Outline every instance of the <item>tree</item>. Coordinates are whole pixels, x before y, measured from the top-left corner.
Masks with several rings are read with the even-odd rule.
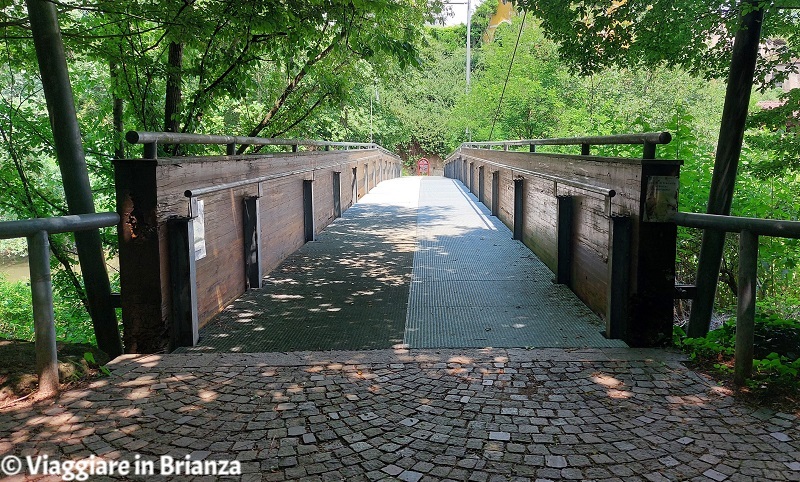
[[[763,29],[766,37],[779,34],[796,35],[799,24],[797,14],[781,12],[782,6],[760,0],[742,0],[733,6],[726,0],[704,2],[665,0],[654,0],[650,3],[615,0],[609,4],[598,0],[578,3],[542,2],[528,0],[520,3],[541,19],[548,34],[559,42],[562,56],[582,73],[588,74],[608,65],[636,66],[675,65],[711,77],[720,77],[727,70],[729,80],[707,210],[714,214],[729,214],[747,116],[747,107],[753,84],[759,45],[764,17],[777,19]],[[688,334],[693,337],[702,336],[708,329],[725,236],[713,231],[707,231],[704,236],[697,276],[698,294],[694,302]],[[798,57],[800,46],[787,44],[779,51],[770,53],[761,72],[763,76],[775,62]]]
[[[41,0],[26,0],[27,8],[30,15],[33,36],[53,133],[54,142],[70,214],[94,213],[95,209],[84,154],[64,50],[59,29],[56,10],[52,3]],[[98,347],[113,358],[123,353],[122,344],[119,336],[115,311],[111,301],[110,285],[105,266],[99,230],[75,232],[75,240],[84,274],[88,303],[95,329]]]

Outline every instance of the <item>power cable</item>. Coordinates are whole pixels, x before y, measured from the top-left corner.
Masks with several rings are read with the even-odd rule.
[[[511,70],[519,43],[524,25],[527,13],[527,11],[524,11],[523,17],[518,34],[510,63],[508,69],[506,78],[504,84],[499,102],[496,111],[493,121],[488,140],[491,141],[493,132],[497,118],[499,114],[502,103],[510,75]]]

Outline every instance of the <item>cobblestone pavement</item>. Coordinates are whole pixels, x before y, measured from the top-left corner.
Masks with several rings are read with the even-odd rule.
[[[105,460],[156,460],[162,455],[195,460],[240,460],[243,480],[322,480],[480,481],[533,480],[664,481],[672,480],[731,481],[800,480],[800,423],[796,415],[745,406],[701,376],[685,368],[671,352],[627,349],[563,350],[486,349],[480,350],[385,350],[354,352],[243,354],[195,354],[121,357],[111,364],[115,376],[98,381],[85,390],[71,390],[49,408],[0,410],[0,454],[49,455],[51,459],[78,460],[95,455]]]

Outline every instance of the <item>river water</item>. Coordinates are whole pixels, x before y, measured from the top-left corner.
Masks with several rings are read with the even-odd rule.
[[[8,282],[15,282],[28,280],[30,277],[28,259],[27,257],[13,260],[3,260],[0,264],[0,277]],[[118,271],[119,266],[119,262],[117,257],[107,260],[107,267],[110,272]],[[75,271],[80,271],[78,266]]]

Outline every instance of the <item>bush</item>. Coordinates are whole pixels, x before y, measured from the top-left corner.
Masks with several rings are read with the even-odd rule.
[[[34,341],[34,329],[31,294],[30,283],[25,281],[13,282],[8,282],[0,278],[0,337],[4,338]],[[80,302],[73,299],[67,299],[56,292],[54,296],[54,310],[57,340],[72,343],[79,343],[96,344],[93,328],[90,317]]]
[[[777,314],[757,314],[754,329],[754,348],[753,377],[748,383],[749,387],[769,390],[774,389],[797,389],[800,385],[800,321],[783,317]],[[736,328],[734,320],[729,320],[719,328],[709,332],[704,338],[687,338],[685,332],[679,327],[675,327],[673,337],[674,343],[688,353],[691,359],[702,363],[713,364],[714,369],[723,374],[731,374],[734,358]]]

